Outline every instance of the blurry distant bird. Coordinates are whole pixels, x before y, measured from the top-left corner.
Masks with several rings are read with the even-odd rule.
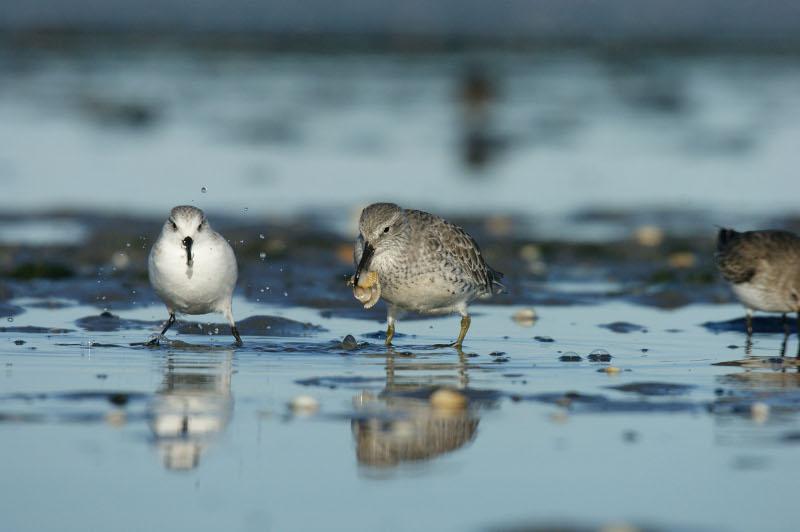
[[[386,344],[390,346],[395,330],[395,322],[399,309],[425,314],[446,314],[458,312],[462,317],[460,333],[452,346],[460,348],[471,322],[467,309],[469,301],[499,293],[505,289],[500,282],[502,275],[487,265],[476,242],[461,228],[437,216],[417,210],[408,210],[391,203],[376,203],[365,208],[361,214],[359,224],[360,233],[355,244],[354,259],[358,267],[352,282],[358,287],[360,277],[374,271],[380,284],[380,294],[388,303]]]
[[[162,337],[175,321],[176,312],[195,315],[217,312],[222,313],[229,323],[237,345],[243,345],[232,314],[232,296],[238,276],[236,259],[232,248],[222,236],[211,228],[202,210],[192,206],[178,206],[173,209],[149,255],[149,276],[151,284],[168,309],[169,319],[161,333]],[[150,343],[158,343],[157,337]]]
[[[769,230],[742,232],[724,228],[719,231],[717,243],[716,263],[724,278],[731,283],[737,297],[747,309],[747,333],[752,335],[752,314],[754,310],[783,313],[784,327],[787,327],[786,313],[798,312],[798,323],[800,327],[800,237],[788,231]]]

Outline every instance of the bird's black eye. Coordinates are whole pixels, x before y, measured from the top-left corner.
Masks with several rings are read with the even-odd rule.
[[[197,230],[200,231],[202,230],[203,225],[202,223],[198,226]]]
[[[177,226],[175,222],[171,220],[170,220],[173,230],[177,231]]]
[[[388,233],[390,228],[389,226],[388,226],[383,229],[383,233]]]

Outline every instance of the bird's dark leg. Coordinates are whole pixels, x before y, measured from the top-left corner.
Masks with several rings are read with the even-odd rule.
[[[788,322],[786,313],[782,313],[782,323],[784,330],[785,335],[788,336],[791,332],[791,328]]]
[[[236,325],[232,325],[231,328],[231,334],[234,336],[235,340],[235,344],[238,348],[239,347],[243,346],[243,342],[240,336],[240,334]]]
[[[146,345],[159,345],[160,337],[163,337],[170,328],[176,321],[174,312],[171,312],[167,321],[159,336],[150,340]]]

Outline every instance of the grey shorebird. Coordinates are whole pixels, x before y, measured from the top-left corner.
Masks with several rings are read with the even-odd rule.
[[[150,282],[157,294],[167,306],[169,318],[159,337],[154,338],[150,343],[155,345],[174,323],[176,312],[195,315],[217,312],[222,313],[229,323],[237,346],[242,346],[242,341],[232,314],[232,296],[238,276],[236,258],[230,244],[218,233],[211,228],[202,210],[192,206],[178,206],[173,208],[157,240],[151,250],[148,261]]]
[[[427,212],[405,209],[391,203],[375,203],[362,210],[359,222],[360,232],[355,244],[354,257],[357,268],[352,282],[358,287],[359,278],[369,272],[376,272],[380,283],[381,295],[388,303],[386,345],[391,345],[395,330],[395,324],[399,310],[425,314],[442,314],[459,313],[462,317],[460,331],[456,341],[449,345],[460,348],[471,323],[467,305],[474,299],[488,297],[505,290],[499,280],[504,276],[487,265],[475,240],[460,227]]]
[[[800,329],[800,237],[788,231],[770,230],[739,232],[732,229],[721,228],[718,234],[716,258],[716,263],[724,278],[731,283],[734,292],[739,300],[746,308],[747,335],[752,335],[752,315],[754,310],[782,313],[785,331],[789,332],[786,313],[798,312],[798,325]]]

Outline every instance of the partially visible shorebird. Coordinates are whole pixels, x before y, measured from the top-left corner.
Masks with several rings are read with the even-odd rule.
[[[149,278],[152,286],[167,307],[169,318],[159,337],[153,339],[150,343],[155,345],[174,323],[176,312],[193,315],[221,312],[229,323],[237,346],[242,346],[242,341],[232,314],[232,296],[238,276],[236,258],[230,245],[222,236],[211,228],[202,210],[192,206],[178,206],[173,209],[149,255]]]
[[[731,283],[734,293],[747,310],[746,326],[748,335],[752,335],[752,315],[754,310],[782,313],[785,331],[789,332],[786,313],[798,312],[798,329],[800,333],[800,237],[788,231],[769,230],[738,232],[732,229],[721,228],[719,232],[717,242],[716,263],[724,278]]]
[[[360,233],[355,243],[354,258],[357,268],[352,282],[357,286],[360,277],[372,271],[377,273],[381,288],[381,296],[388,302],[386,346],[391,344],[395,331],[395,324],[399,310],[424,314],[443,314],[458,313],[462,316],[459,336],[450,346],[460,348],[471,322],[467,306],[473,299],[487,297],[502,292],[504,288],[500,281],[503,275],[487,265],[475,240],[460,227],[434,215],[422,211],[405,209],[391,203],[375,203],[365,208],[361,214],[359,224]]]

